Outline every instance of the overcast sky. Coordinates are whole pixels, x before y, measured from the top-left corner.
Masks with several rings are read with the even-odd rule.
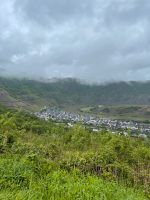
[[[36,78],[43,77],[47,78],[56,77],[74,77],[90,81],[94,81],[98,82],[118,80],[150,80],[150,0],[0,0],[0,75],[6,75],[10,74],[14,76],[18,75],[22,77],[32,77]]]

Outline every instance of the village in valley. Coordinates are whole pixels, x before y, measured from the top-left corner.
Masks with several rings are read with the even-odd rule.
[[[57,122],[62,122],[66,123],[69,128],[73,127],[75,123],[80,123],[84,126],[89,128],[90,130],[94,132],[98,132],[104,129],[108,131],[110,131],[114,134],[124,135],[125,136],[138,137],[145,138],[150,137],[150,124],[148,124],[136,121],[123,120],[104,118],[100,118],[96,116],[92,116],[87,114],[80,114],[71,112],[63,111],[56,107],[45,107],[40,111],[35,113],[36,116],[47,121],[50,120]]]

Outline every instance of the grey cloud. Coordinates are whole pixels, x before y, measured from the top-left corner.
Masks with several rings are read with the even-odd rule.
[[[94,8],[94,4],[95,0],[92,1],[90,0],[83,1],[79,0],[73,1],[75,0],[49,0],[45,0],[43,3],[43,0],[23,0],[25,1],[16,0],[16,5],[15,3],[18,12],[24,15],[22,16],[24,17],[30,21],[34,22],[37,24],[44,25],[45,27],[46,23],[48,25],[50,24],[63,22],[64,20],[69,21],[73,20],[73,18],[81,17],[89,17],[89,15],[93,15]]]
[[[104,19],[105,17],[105,23],[107,23],[110,25],[116,25],[114,26],[121,25],[127,25],[129,26],[139,22],[139,21],[142,22],[148,19],[150,16],[149,12],[150,8],[150,2],[146,0],[140,1],[142,0],[132,0],[128,1],[124,0],[117,0],[115,1],[110,1],[112,2],[108,5],[107,10],[110,12],[105,12]]]
[[[124,0],[110,0],[106,1],[102,0],[54,0],[21,0],[2,0],[0,7],[0,68],[4,69],[3,74],[25,77],[24,76],[36,78],[43,77],[47,78],[52,77],[74,77],[83,79],[89,81],[94,81],[99,82],[117,80],[145,80],[150,79],[150,48],[150,25],[149,21],[150,17],[149,11],[150,7],[150,2],[146,0],[132,0],[128,1]]]

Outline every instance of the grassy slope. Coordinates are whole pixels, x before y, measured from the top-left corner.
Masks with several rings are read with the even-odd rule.
[[[23,200],[21,199],[27,200],[31,199],[32,200],[74,200],[80,199],[85,200],[104,200],[102,199],[109,200],[128,200],[126,199],[133,200],[146,200],[146,198],[142,192],[136,191],[132,189],[123,187],[118,185],[114,183],[109,183],[98,178],[90,175],[86,176],[81,175],[73,170],[72,174],[65,171],[58,170],[60,171],[55,171],[45,177],[44,177],[39,180],[35,181],[31,181],[30,185],[28,189],[25,188],[13,190],[4,190],[0,192],[0,199],[3,200]],[[13,165],[15,164],[17,163],[13,163]]]
[[[66,129],[63,125],[58,126],[51,122],[46,122],[39,120],[34,117],[24,113],[7,110],[2,106],[0,118],[0,199],[20,200],[25,199],[39,200],[56,199],[74,199],[102,199],[109,200],[113,199],[120,200],[144,200],[148,199],[148,178],[149,177],[148,170],[150,154],[149,141],[135,140],[128,138],[115,136],[104,132],[98,133],[90,133],[78,125],[71,129]],[[101,166],[102,172],[98,171]],[[108,168],[115,169],[109,171]]]
[[[54,161],[49,157],[51,153],[52,147],[49,145],[52,141],[52,137],[42,136],[38,136],[33,134],[29,134],[21,139],[21,143],[17,142],[9,151],[4,154],[0,155],[0,189],[0,200],[16,200],[20,199],[29,200],[29,199],[36,200],[61,199],[74,200],[78,199],[87,200],[87,199],[92,200],[93,198],[96,200],[102,199],[109,200],[115,199],[118,200],[145,200],[147,199],[142,190],[138,190],[116,183],[112,181],[106,181],[94,175],[86,174],[81,173],[78,169],[66,170],[60,169]],[[57,156],[55,154],[55,159],[57,159]],[[48,151],[48,144],[50,149]]]

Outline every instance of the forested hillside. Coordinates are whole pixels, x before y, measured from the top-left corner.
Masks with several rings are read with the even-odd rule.
[[[34,108],[40,107],[44,105],[68,106],[80,106],[82,107],[87,106],[98,105],[102,104],[103,105],[150,105],[150,82],[128,82],[130,83],[123,82],[113,83],[102,85],[93,85],[83,84],[73,79],[66,79],[58,80],[54,82],[42,82],[30,80],[22,80],[14,79],[0,78],[0,101],[10,105],[14,105],[20,107],[26,107],[30,108],[36,107]]]
[[[74,200],[78,199],[87,200],[104,200],[146,200],[150,198],[149,188],[150,184],[150,141],[141,139],[114,135],[105,131],[95,133],[85,129],[78,124],[70,128],[63,124],[59,124],[49,121],[50,122],[43,121],[25,112],[12,110],[0,106],[0,192],[0,200],[6,199],[13,200],[23,199],[26,200],[30,199],[34,200],[61,199]]]

